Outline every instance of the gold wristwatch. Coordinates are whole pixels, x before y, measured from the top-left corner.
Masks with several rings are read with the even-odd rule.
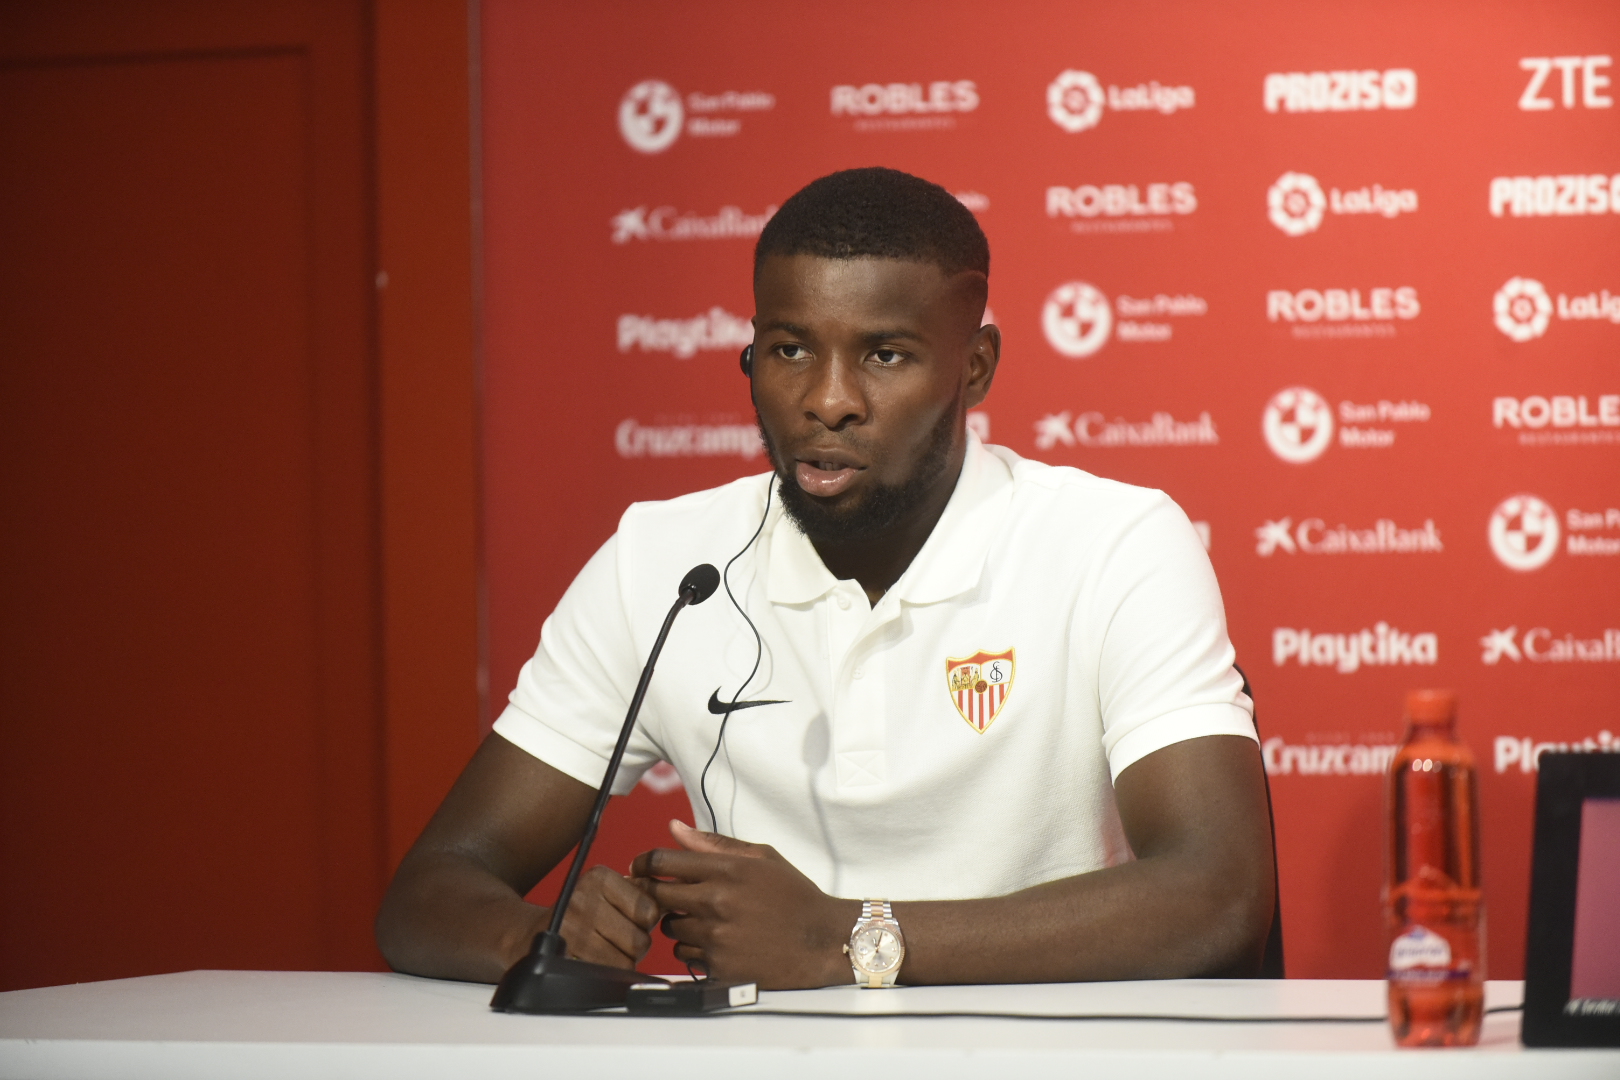
[[[905,955],[904,936],[887,900],[875,899],[863,901],[861,916],[855,924],[844,950],[850,959],[855,983],[865,988],[888,988],[894,986]]]

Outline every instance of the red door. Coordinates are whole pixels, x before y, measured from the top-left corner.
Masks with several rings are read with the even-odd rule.
[[[200,967],[376,967],[369,926],[383,880],[372,257],[367,159],[367,24],[362,3],[93,4],[36,3],[0,7],[0,586],[0,989]]]

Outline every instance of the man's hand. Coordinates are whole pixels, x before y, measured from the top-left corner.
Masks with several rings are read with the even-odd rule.
[[[651,946],[650,932],[664,913],[642,884],[598,864],[583,872],[562,923],[562,935],[567,943],[567,954],[574,958],[618,968],[633,969]]]
[[[850,982],[850,967],[842,948],[861,910],[858,901],[830,898],[772,848],[697,830],[673,820],[669,830],[683,850],[657,849],[639,855],[631,867],[633,877],[652,879],[644,886],[657,905],[670,913],[663,917],[663,931],[676,942],[675,957],[723,980],[757,982],[762,989],[801,989]]]

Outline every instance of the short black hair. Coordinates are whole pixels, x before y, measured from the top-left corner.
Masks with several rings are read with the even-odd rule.
[[[868,167],[839,171],[815,180],[786,200],[765,226],[756,245],[754,267],[755,277],[767,256],[809,255],[835,259],[874,257],[933,263],[948,277],[966,270],[989,274],[989,245],[972,212],[942,186],[888,167]]]

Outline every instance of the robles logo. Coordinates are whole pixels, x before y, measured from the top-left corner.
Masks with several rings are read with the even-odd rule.
[[[955,114],[970,113],[978,108],[980,99],[976,84],[972,79],[924,83],[895,83],[833,86],[831,90],[830,112],[833,117],[855,117],[854,130],[911,130],[929,128],[950,128],[956,126]]]
[[[1072,134],[1082,132],[1097,126],[1106,107],[1115,111],[1153,111],[1166,115],[1195,105],[1195,92],[1191,86],[1164,85],[1154,81],[1130,87],[1108,86],[1107,91],[1093,74],[1084,70],[1068,69],[1059,74],[1047,88],[1047,110],[1049,118],[1061,129]]]
[[[1524,343],[1540,337],[1546,332],[1554,315],[1561,321],[1581,321],[1598,320],[1620,325],[1620,295],[1610,293],[1607,289],[1573,297],[1560,292],[1555,303],[1542,283],[1534,278],[1512,277],[1493,296],[1493,321],[1501,332],[1515,342]]]
[[[1492,401],[1492,424],[1498,431],[1507,428],[1519,430],[1518,441],[1524,445],[1570,445],[1620,442],[1620,394],[1599,395],[1531,395],[1523,398],[1497,397]],[[1548,427],[1555,429],[1578,429],[1543,431]]]
[[[733,137],[741,131],[741,119],[730,114],[771,110],[776,102],[773,94],[761,91],[743,92],[729,91],[719,94],[692,93],[685,98],[669,83],[656,79],[647,79],[631,87],[621,100],[618,112],[618,124],[621,135],[629,146],[642,153],[653,154],[667,150],[683,132],[695,137]]]
[[[1293,238],[1317,231],[1326,212],[1341,215],[1377,215],[1390,219],[1419,209],[1416,190],[1388,188],[1375,184],[1347,191],[1334,187],[1325,195],[1317,180],[1310,174],[1286,171],[1267,191],[1268,218],[1280,230]]]
[[[1112,233],[1170,231],[1175,227],[1170,217],[1189,215],[1195,212],[1198,204],[1194,186],[1188,182],[1144,184],[1083,184],[1072,188],[1065,186],[1049,186],[1046,190],[1045,208],[1048,218],[1068,218],[1070,230],[1077,233],[1108,232]]]

